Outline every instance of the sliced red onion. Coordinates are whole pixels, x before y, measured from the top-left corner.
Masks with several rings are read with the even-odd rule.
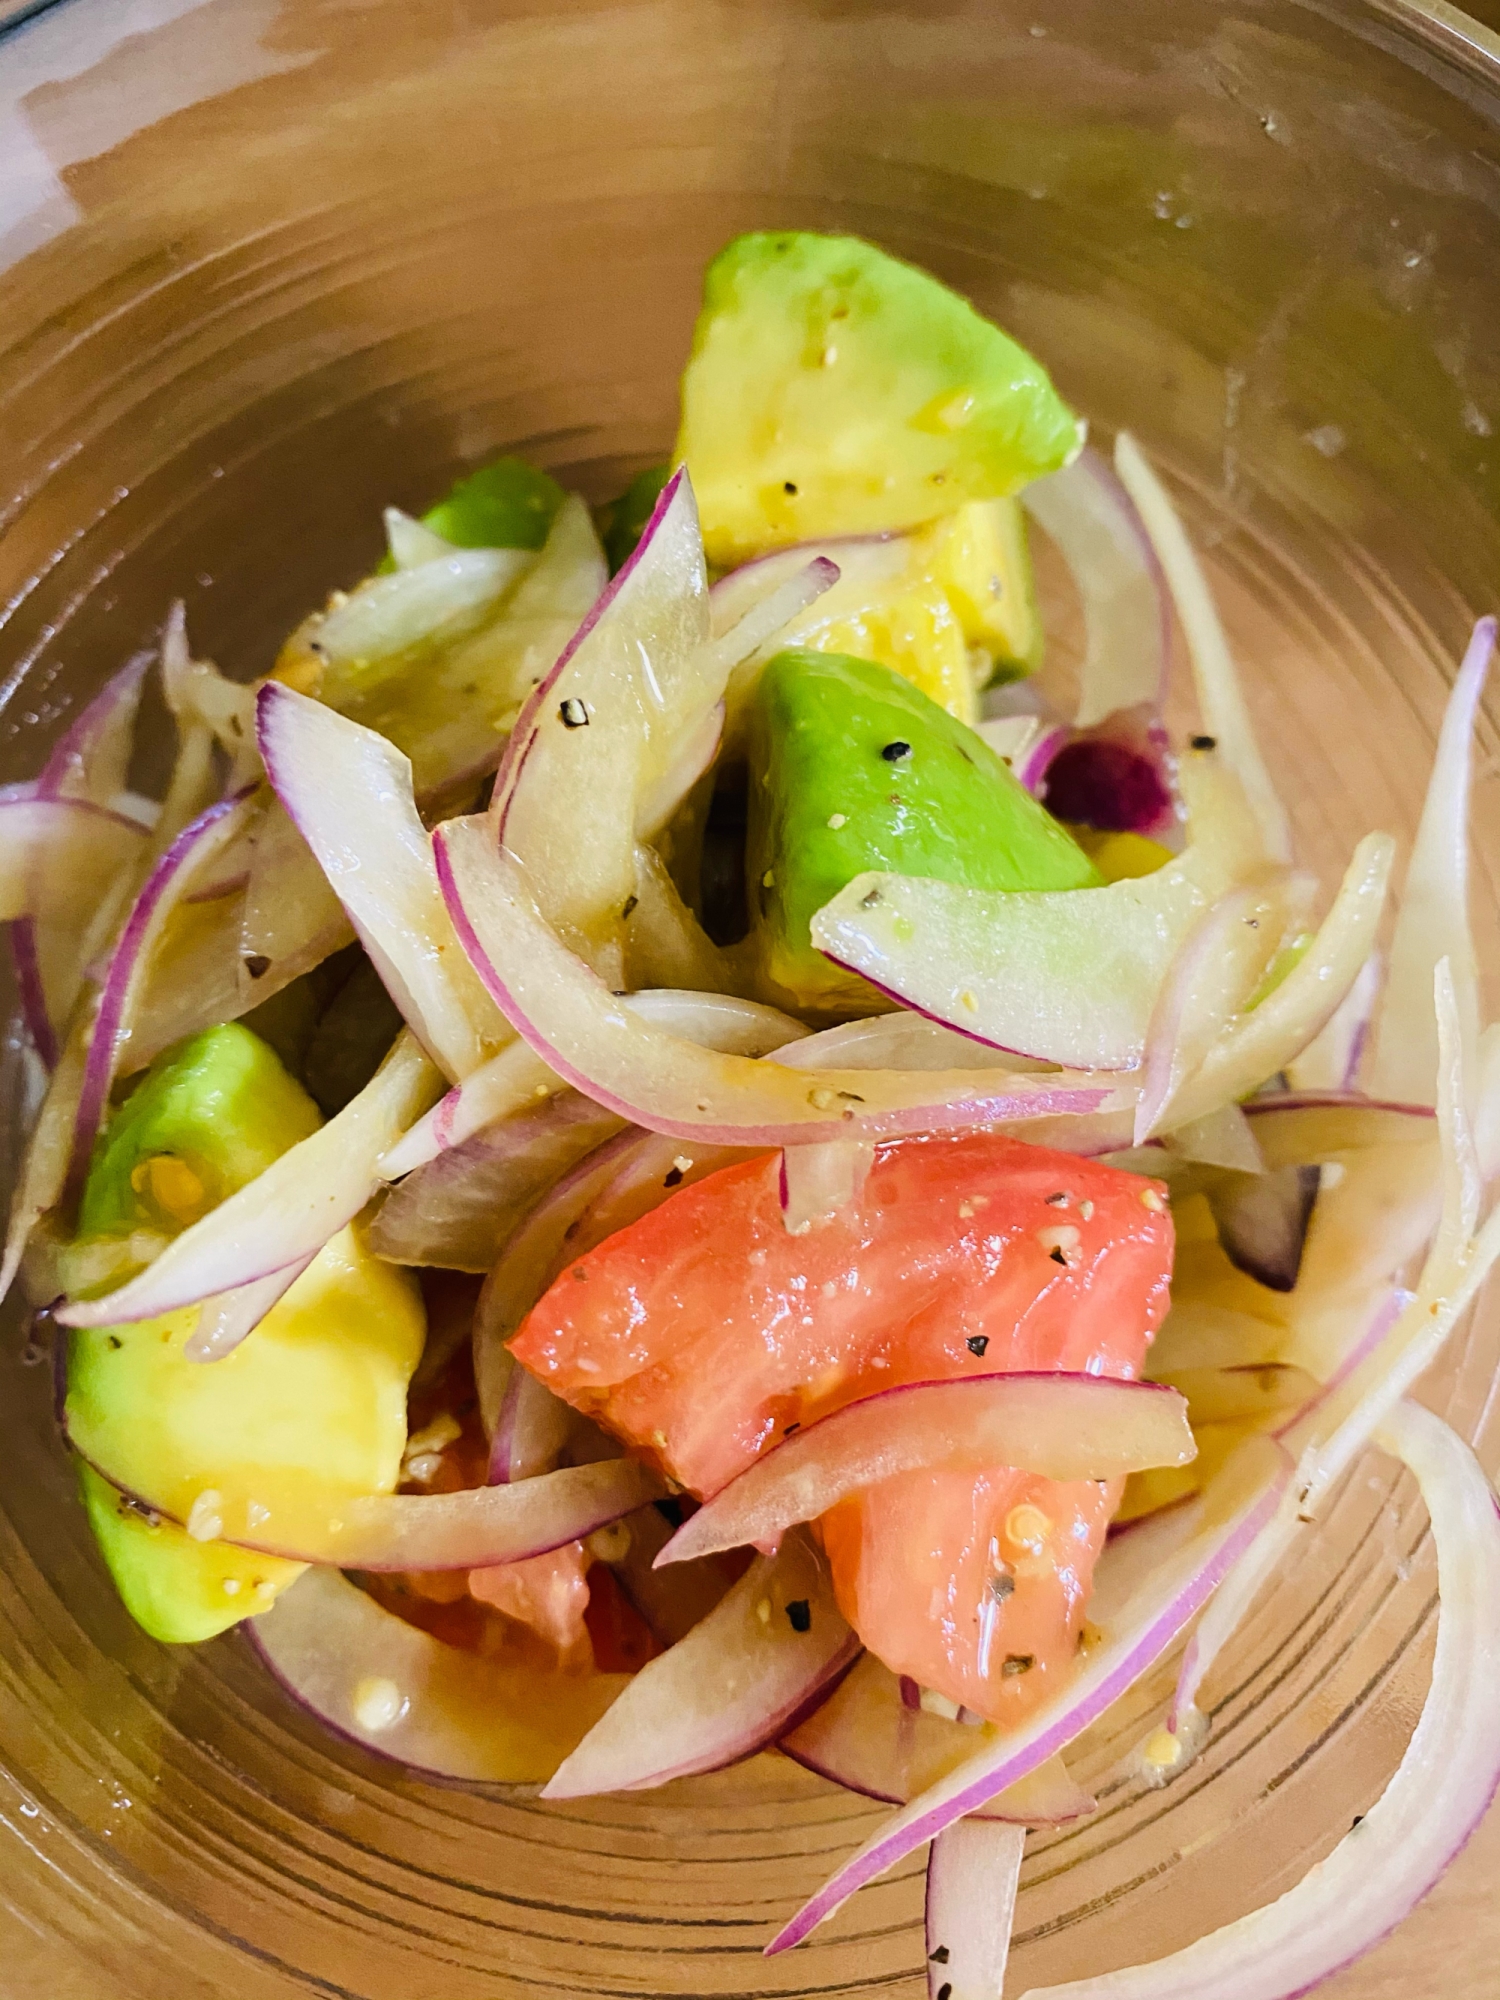
[[[1320,1385],[1304,1368],[1282,1363],[1240,1363],[1231,1366],[1175,1369],[1157,1373],[1156,1379],[1168,1381],[1186,1400],[1189,1419],[1195,1429],[1204,1424],[1255,1420],[1303,1409],[1320,1393]]]
[[[236,1013],[249,1009],[354,939],[354,931],[318,861],[278,799],[268,791],[252,837],[239,937],[232,941],[237,998]]]
[[[672,1531],[660,1506],[654,1504],[638,1511],[621,1524],[630,1531],[624,1553],[606,1558],[624,1594],[661,1645],[674,1646],[720,1602],[738,1579],[739,1568],[725,1557],[712,1557],[697,1563],[675,1566],[668,1574],[654,1569],[654,1559]]]
[[[528,1042],[560,1075],[600,1103],[655,1131],[722,1144],[777,1145],[832,1138],[875,1139],[914,1130],[949,1129],[1106,1108],[1112,1094],[1106,1085],[1063,1078],[1007,1076],[1000,1088],[993,1073],[822,1072],[814,1085],[783,1065],[704,1051],[647,1023],[629,1009],[558,939],[535,906],[523,871],[510,853],[496,847],[482,822],[455,819],[436,831],[438,871],[460,936],[493,997]]]
[[[134,656],[81,711],[52,751],[37,786],[43,796],[79,799],[107,808],[126,789],[138,710],[146,676],[155,656],[149,649]]]
[[[521,712],[498,776],[489,815],[491,829],[530,870],[551,921],[565,927],[606,970],[622,963],[624,908],[635,891],[634,842],[644,835],[642,811],[661,813],[664,787],[723,697],[726,673],[710,657],[706,572],[691,481],[680,470],[664,489],[640,542],[554,669]]]
[[[1184,526],[1155,472],[1129,433],[1121,432],[1116,440],[1115,467],[1154,548],[1184,632],[1192,662],[1203,726],[1240,780],[1260,826],[1267,854],[1284,865],[1292,858],[1289,822],[1257,743],[1230,648],[1209,585]]]
[[[817,1518],[851,1493],[911,1470],[976,1471],[1002,1464],[1061,1481],[1113,1479],[1153,1467],[1186,1464],[1197,1454],[1182,1397],[1157,1385],[1083,1374],[1015,1372],[951,1381],[906,1384],[860,1399],[798,1430],[757,1459],[687,1520],[657,1560],[660,1565],[741,1546],[773,1544],[792,1525]]]
[[[1212,1184],[1206,1192],[1221,1244],[1232,1264],[1273,1291],[1290,1292],[1296,1285],[1321,1176],[1319,1166],[1292,1164],[1261,1174],[1238,1174]]]
[[[1182,942],[1210,900],[1192,851],[1147,877],[1063,892],[985,892],[937,880],[871,872],[857,876],[812,918],[812,941],[827,956],[908,1005],[995,1046],[1076,1068],[1123,1070],[1140,1066],[1154,1003]]]
[[[389,674],[409,657],[461,639],[492,612],[506,593],[538,559],[528,550],[455,548],[445,557],[367,579],[351,592],[334,600],[331,608],[310,617],[286,643],[283,660],[310,658],[314,666],[336,674],[349,672],[368,682],[373,673]],[[336,686],[325,691],[339,698],[343,690]]]
[[[915,1683],[899,1678],[868,1652],[824,1702],[777,1745],[802,1765],[858,1794],[901,1805],[962,1764],[998,1732],[989,1724],[974,1727],[922,1709]],[[1063,1823],[1092,1813],[1097,1803],[1071,1779],[1060,1756],[1051,1758],[982,1807],[978,1816],[1032,1826]]]
[[[433,871],[430,840],[417,813],[409,759],[383,737],[290,688],[270,681],[258,698],[258,740],[270,782],[334,888],[389,993],[419,1040],[452,1081],[465,1076],[512,1036],[481,986],[455,938]]]
[[[932,1844],[926,1874],[925,1927],[929,2000],[997,2000],[1003,1986],[1025,1842],[1025,1828],[979,1818],[966,1818],[946,1828]]]
[[[180,599],[171,606],[164,630],[160,657],[163,688],[169,708],[180,719],[191,718],[210,731],[231,762],[227,789],[233,793],[255,781],[261,774],[255,727],[256,688],[227,680],[211,663],[194,659],[188,644],[184,603]]]
[[[1321,1030],[1355,982],[1372,949],[1384,906],[1395,846],[1388,834],[1368,834],[1357,846],[1331,908],[1303,956],[1279,985],[1255,1006],[1237,1015],[1210,1047],[1202,1061],[1157,1114],[1158,1123],[1183,1124],[1246,1096],[1275,1074]]]
[[[837,1608],[825,1560],[801,1536],[791,1536],[775,1558],[759,1558],[726,1596],[682,1641],[646,1665],[548,1784],[542,1796],[559,1799],[655,1787],[678,1777],[720,1768],[770,1745],[849,1668],[861,1646]]]
[[[256,1281],[313,1255],[358,1214],[378,1186],[376,1164],[398,1134],[431,1103],[442,1083],[438,1073],[410,1035],[404,1033],[375,1077],[343,1111],[177,1237],[144,1272],[101,1300],[72,1302],[58,1312],[64,1325],[99,1326],[148,1319]]]
[[[749,982],[744,947],[721,948],[713,942],[684,900],[656,848],[637,841],[634,852],[635,898],[624,933],[625,986],[648,989],[677,989],[728,994]]]
[[[389,1261],[481,1273],[489,1271],[504,1245],[539,1198],[571,1167],[620,1130],[623,1122],[575,1091],[566,1089],[538,1100],[502,1122],[486,1127],[409,1175],[387,1198],[369,1228],[370,1248]]]
[[[465,1079],[406,1134],[380,1164],[383,1178],[397,1179],[479,1132],[540,1102],[540,1094],[563,1089],[556,1073],[524,1044],[513,1044]],[[808,1035],[802,1024],[772,1008],[714,992],[655,989],[617,997],[642,1018],[690,1041],[744,1056],[761,1056]]]
[[[798,1943],[860,1887],[1066,1747],[1150,1667],[1207,1601],[1220,1580],[1269,1520],[1288,1481],[1289,1460],[1270,1440],[1252,1438],[1208,1490],[1213,1506],[1202,1499],[1145,1521],[1108,1545],[1097,1567],[1090,1619],[1104,1634],[1101,1645],[1083,1656],[1074,1679],[1027,1719],[900,1810],[840,1868],[766,1948],[773,1954]]]
[[[1013,766],[1018,780],[1026,790],[1036,797],[1043,796],[1047,773],[1053,760],[1067,744],[1071,733],[1065,725],[1055,724],[1042,727]]]
[[[174,911],[227,845],[236,838],[254,810],[251,794],[215,804],[177,837],[154,868],[126,922],[111,957],[103,984],[75,1121],[72,1173],[83,1173],[107,1105],[112,1082],[120,1070],[134,1033],[151,962]]]
[[[1158,1131],[1167,1110],[1189,1076],[1196,1072],[1227,1023],[1250,999],[1282,941],[1291,909],[1302,901],[1288,882],[1241,885],[1220,896],[1199,918],[1178,950],[1156,995],[1145,1038],[1142,1090],[1136,1116],[1135,1142],[1141,1146]]]
[[[714,585],[710,595],[711,622],[716,635],[710,642],[716,665],[729,674],[774,641],[796,643],[788,628],[840,581],[839,562],[828,554],[803,554],[805,558],[783,581],[772,583],[768,575],[754,580],[767,584],[763,595],[748,603],[747,580],[739,585],[739,599],[746,605],[737,620],[726,628],[720,621],[734,609],[733,577]],[[744,570],[734,573],[743,578]]]
[[[207,1363],[224,1359],[254,1330],[314,1260],[311,1255],[244,1286],[205,1300],[200,1307],[194,1330],[183,1350],[187,1358],[193,1361]]]
[[[824,1143],[793,1147],[783,1151],[779,1182],[780,1207],[785,1226],[790,1234],[803,1234],[859,1198],[875,1158],[874,1142],[829,1141]]]
[[[720,751],[726,708],[722,700],[702,716],[694,730],[686,736],[670,764],[643,789],[637,800],[636,827],[639,842],[647,844],[658,837],[696,783],[710,770]]]
[[[9,1213],[3,1260],[0,1264],[0,1299],[9,1294],[36,1226],[62,1199],[72,1157],[79,1102],[85,1083],[96,1001],[92,1004],[83,1003],[77,1009],[25,1148]]]
[[[578,1421],[572,1408],[519,1366],[511,1367],[492,1438],[488,1474],[489,1484],[501,1485],[531,1479],[554,1469]]]
[[[474,1785],[535,1785],[545,1780],[627,1684],[625,1675],[562,1675],[448,1646],[384,1609],[336,1570],[313,1568],[282,1593],[271,1608],[243,1627],[259,1657],[292,1699],[332,1733],[428,1778]]]
[[[1369,1039],[1375,1009],[1384,981],[1382,954],[1373,951],[1338,1008],[1304,1051],[1286,1064],[1286,1075],[1293,1090],[1301,1092],[1354,1092]]]
[[[1163,576],[1151,540],[1129,495],[1104,458],[1088,447],[1069,466],[1030,485],[1021,497],[1024,508],[1060,549],[1082,599],[1087,643],[1075,726],[1086,731],[1115,713],[1142,705],[1159,712],[1166,696],[1171,644],[1170,610]]]
[[[1438,1574],[1439,1618],[1430,1692],[1407,1749],[1383,1793],[1328,1855],[1277,1900],[1164,1958],[1101,1976],[1030,1990],[1023,2000],[1294,2000],[1358,1958],[1397,1925],[1430,1889],[1479,1824],[1500,1786],[1500,1527],[1492,1487],[1472,1453],[1447,1425],[1416,1405],[1400,1404],[1390,1414],[1378,1440],[1416,1476],[1431,1522]]]
[[[659,1476],[635,1460],[619,1458],[567,1468],[506,1486],[488,1486],[435,1495],[310,1493],[270,1504],[226,1488],[210,1488],[211,1514],[218,1528],[210,1538],[290,1560],[370,1572],[467,1570],[523,1560],[580,1539],[658,1496],[664,1490]],[[168,1504],[171,1495],[142,1490],[112,1477],[108,1466],[95,1464],[96,1471],[167,1519],[198,1525],[192,1514]]]
[[[1495,643],[1496,620],[1490,616],[1477,623],[1446,708],[1423,810],[1406,875],[1388,961],[1385,995],[1375,1020],[1375,1039],[1369,1070],[1370,1089],[1378,1094],[1415,1102],[1432,1102],[1438,1048],[1432,1010],[1432,981],[1437,962],[1446,956],[1451,965],[1467,1064],[1472,1068],[1479,1029],[1478,973],[1469,922],[1469,823],[1474,729]]]

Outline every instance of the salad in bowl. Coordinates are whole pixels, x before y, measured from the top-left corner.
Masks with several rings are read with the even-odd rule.
[[[419,519],[388,509],[386,560],[305,619],[253,687],[193,656],[181,611],[70,725],[37,778],[0,796],[0,864],[34,1112],[3,1259],[51,1341],[59,1427],[101,1555],[137,1623],[168,1645],[239,1631],[286,1690],[336,1733],[434,1780],[568,1798],[652,1787],[775,1750],[892,1811],[766,1947],[793,1947],[864,1883],[929,1846],[926,1955],[935,2000],[999,1994],[1027,1831],[1093,1813],[1068,1751],[1160,1662],[1178,1656],[1176,1689],[1135,1753],[1134,1782],[1170,1784],[1204,1744],[1203,1678],[1366,1446],[1409,1466],[1431,1517],[1442,1606],[1430,1697],[1380,1802],[1281,1900],[1165,1959],[1044,1990],[1050,1996],[1292,1996],[1357,1955],[1412,1908],[1480,1818],[1500,1777],[1500,1517],[1469,1446],[1410,1397],[1500,1252],[1500,1030],[1482,1027],[1467,901],[1471,740],[1496,630],[1483,618],[1458,672],[1394,918],[1395,842],[1373,828],[1329,884],[1303,870],[1208,585],[1162,481],[1130,435],[1092,445],[1038,362],[942,283],[856,238],[781,231],[737,238],[709,265],[672,454],[602,510],[513,457],[479,467]],[[1065,563],[1085,631],[1077,677],[1048,673],[1030,537]],[[142,696],[155,675],[177,734],[162,798],[130,788]],[[1175,740],[1164,722],[1175,654],[1190,672],[1198,724]]]

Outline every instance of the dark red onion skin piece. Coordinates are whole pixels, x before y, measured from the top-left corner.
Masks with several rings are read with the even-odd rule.
[[[1172,799],[1159,769],[1148,755],[1123,742],[1097,738],[1079,738],[1066,745],[1048,765],[1042,792],[1049,811],[1061,820],[1109,832],[1149,834],[1172,815]]]
[[[1264,1174],[1227,1175],[1210,1186],[1206,1192],[1224,1252],[1235,1267],[1273,1291],[1287,1293],[1295,1289],[1320,1181],[1319,1167],[1294,1164]]]

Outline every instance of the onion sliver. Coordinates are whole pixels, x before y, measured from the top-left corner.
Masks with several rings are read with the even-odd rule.
[[[1025,1840],[1025,1828],[967,1817],[945,1829],[932,1844],[926,1874],[925,1933],[929,2000],[997,2000],[1003,1987]]]
[[[783,1223],[790,1234],[801,1234],[830,1217],[859,1197],[875,1160],[874,1142],[837,1140],[784,1149],[778,1186]]]
[[[1291,856],[1290,824],[1257,744],[1234,661],[1207,581],[1182,522],[1161,483],[1134,439],[1122,431],[1116,440],[1115,467],[1153,545],[1179,617],[1191,656],[1203,724],[1240,780],[1260,826],[1266,852],[1271,859],[1285,864]]]
[[[383,1179],[397,1179],[483,1129],[536,1103],[541,1092],[563,1088],[556,1072],[522,1042],[505,1049],[451,1091],[392,1148],[379,1164]],[[645,1020],[699,1045],[742,1056],[761,1056],[808,1036],[802,1024],[775,1009],[729,995],[668,989],[652,989],[616,998]]]
[[[722,698],[728,669],[712,661],[702,540],[690,480],[680,470],[666,486],[641,541],[564,654],[524,707],[498,776],[489,816],[491,828],[527,865],[550,920],[578,940],[596,964],[613,974],[622,965],[624,908],[635,891],[635,841],[648,833],[643,814],[659,822],[672,808],[669,779],[691,785],[701,767],[704,732]]]
[[[797,1944],[859,1888],[1067,1746],[1156,1661],[1208,1599],[1219,1582],[1272,1516],[1290,1475],[1287,1455],[1267,1439],[1252,1438],[1198,1500],[1143,1522],[1108,1545],[1097,1568],[1090,1617],[1103,1633],[1102,1644],[1083,1657],[1075,1677],[1024,1722],[901,1809],[832,1876],[767,1948],[774,1953]]]
[[[534,1785],[545,1780],[628,1683],[626,1675],[557,1675],[450,1647],[385,1610],[335,1570],[314,1568],[283,1593],[270,1610],[248,1621],[245,1630],[257,1654],[293,1700],[333,1733],[427,1777],[467,1784]]]
[[[8,1295],[38,1222],[62,1197],[73,1152],[78,1105],[85,1081],[94,1007],[84,1000],[77,1007],[23,1155],[8,1219],[3,1260],[0,1264],[0,1299]]]
[[[438,829],[434,842],[440,877],[457,930],[493,997],[534,1050],[567,1080],[619,1114],[660,1133],[733,1145],[778,1145],[823,1139],[894,1137],[904,1132],[969,1127],[1105,1108],[1112,1094],[1108,1086],[1088,1081],[982,1073],[822,1072],[814,1083],[773,1060],[757,1061],[699,1049],[633,1014],[555,935],[539,913],[516,859],[496,846],[482,821],[454,820]]]
[[[213,1509],[222,1542],[295,1561],[369,1572],[458,1571],[523,1560],[576,1541],[662,1494],[663,1482],[651,1469],[631,1459],[618,1458],[564,1469],[509,1485],[489,1485],[450,1493],[350,1495],[346,1492],[319,1491],[311,1481],[292,1497],[262,1500],[239,1490],[213,1489]],[[183,1509],[166,1504],[172,1497],[113,1478],[109,1467],[90,1458],[98,1473],[168,1520],[183,1520]]]
[[[177,1237],[144,1272],[104,1298],[58,1308],[63,1325],[98,1326],[145,1320],[258,1280],[314,1254],[359,1213],[377,1187],[376,1162],[405,1127],[431,1103],[441,1086],[441,1076],[408,1032],[402,1035],[374,1078],[339,1114]]]
[[[1165,699],[1171,640],[1170,612],[1160,565],[1131,498],[1104,458],[1088,447],[1070,465],[1026,487],[1021,500],[1026,510],[1059,548],[1082,598],[1086,636],[1076,726],[1086,730],[1119,710],[1146,703],[1157,709]]]
[[[1432,1102],[1438,1049],[1431,1005],[1434,968],[1442,957],[1450,959],[1467,1064],[1473,1062],[1479,1027],[1478,973],[1469,921],[1469,828],[1474,729],[1495,643],[1497,621],[1492,617],[1478,621],[1446,706],[1422,814],[1405,879],[1389,955],[1385,994],[1375,1018],[1375,1042],[1369,1069],[1370,1088],[1379,1094],[1420,1102]]]
[[[243,794],[211,807],[175,839],[153,869],[117,941],[104,980],[75,1121],[72,1175],[82,1176],[107,1105],[111,1086],[134,1034],[153,955],[177,906],[248,823],[254,809],[253,795]]]
[[[205,1364],[223,1359],[248,1337],[315,1259],[310,1255],[250,1283],[203,1301],[194,1330],[183,1350],[187,1359]]]
[[[389,1261],[482,1273],[490,1270],[503,1247],[535,1202],[571,1167],[620,1130],[622,1121],[575,1091],[564,1089],[481,1131],[416,1170],[390,1193],[369,1227],[370,1248]]]
[[[1439,1418],[1405,1403],[1391,1412],[1378,1440],[1414,1472],[1431,1520],[1438,1575],[1439,1615],[1430,1691],[1410,1743],[1385,1791],[1327,1857],[1277,1900],[1167,1957],[1101,1976],[1031,1990],[1022,2000],[1293,2000],[1357,1958],[1397,1925],[1434,1884],[1477,1827],[1500,1785],[1500,1519],[1489,1482],[1470,1449]]]
[[[1015,1372],[958,1380],[901,1385],[858,1400],[801,1429],[755,1461],[686,1521],[657,1559],[659,1565],[749,1544],[770,1544],[797,1522],[814,1520],[850,1493],[910,1471],[957,1472],[1005,1465],[1060,1481],[1113,1479],[1157,1466],[1188,1464],[1196,1452],[1183,1398],[1156,1385],[1083,1374]]]
[[[559,1799],[646,1788],[738,1761],[771,1744],[849,1668],[861,1645],[837,1608],[826,1563],[804,1538],[793,1535],[775,1558],[758,1558],[722,1601],[681,1641],[641,1669],[622,1696],[550,1781],[542,1796]],[[526,1485],[501,1490],[525,1493]]]
[[[867,1652],[815,1712],[781,1740],[778,1747],[806,1768],[864,1796],[899,1805],[956,1769],[999,1733],[993,1725],[960,1723],[905,1702],[899,1678]],[[1069,1777],[1061,1757],[1053,1757],[981,1807],[977,1816],[1033,1826],[1064,1823],[1092,1813],[1097,1803]]]
[[[578,1419],[571,1407],[518,1365],[512,1365],[503,1395],[491,1445],[488,1473],[489,1484],[502,1485],[536,1477],[555,1468]]]
[[[1191,1121],[1249,1094],[1304,1048],[1322,1028],[1353,985],[1373,946],[1384,906],[1394,851],[1391,836],[1373,832],[1358,843],[1331,909],[1304,955],[1275,989],[1257,1005],[1233,1017],[1195,1070],[1157,1113],[1157,1128]]]
[[[513,1034],[480,985],[456,940],[434,873],[429,837],[416,810],[410,760],[382,736],[273,681],[262,688],[258,701],[258,738],[270,783],[317,859],[402,1015],[434,1060],[455,1081],[476,1068]]]

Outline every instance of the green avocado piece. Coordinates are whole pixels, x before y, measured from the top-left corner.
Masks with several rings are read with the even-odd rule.
[[[682,389],[681,424],[674,459],[690,468],[710,561],[726,569],[762,550],[837,535],[910,528],[971,501],[1005,497],[1076,456],[1083,433],[1038,361],[940,281],[857,238],[794,232],[748,234],[733,241],[711,262]]]
[[[599,521],[604,549],[612,575],[618,573],[635,549],[671,473],[670,465],[660,464],[645,469],[636,475],[623,494],[600,512]]]
[[[322,1124],[317,1107],[262,1040],[238,1022],[209,1028],[159,1057],[111,1119],[97,1143],[81,1201],[78,1234],[80,1239],[126,1236],[138,1227],[172,1234],[204,1214]]]
[[[767,978],[803,1009],[822,1014],[865,1010],[873,998],[869,984],[826,959],[810,942],[811,917],[857,875],[870,869],[897,872],[989,890],[1057,890],[1098,886],[1103,878],[1065,829],[1027,792],[987,744],[890,667],[852,657],[792,647],[773,657],[762,673],[750,717],[747,891]]]
[[[548,474],[518,458],[506,455],[456,482],[447,495],[419,518],[424,526],[460,548],[542,549],[566,494]],[[377,574],[391,574],[396,566],[388,553],[377,567]]]
[[[97,1537],[126,1606],[149,1633],[171,1643],[203,1639],[268,1606],[302,1566],[188,1534],[180,1524],[211,1519],[215,1494],[253,1497],[273,1522],[279,1500],[391,1490],[397,1481],[406,1434],[406,1387],[423,1345],[425,1326],[419,1292],[410,1276],[373,1258],[355,1227],[339,1233],[246,1341],[222,1360],[207,1365],[187,1358],[197,1306],[144,1322],[73,1331],[69,1338],[65,1426],[85,1465],[82,1494]],[[95,1153],[81,1205],[80,1261],[113,1235],[173,1235],[246,1183],[322,1123],[316,1107],[267,1046],[240,1024],[210,1029],[161,1056],[110,1122]],[[120,1496],[146,1492],[173,1517],[157,1521]]]
[[[80,1487],[88,1519],[127,1611],[149,1635],[165,1643],[197,1643],[214,1636],[267,1605],[304,1567],[281,1558],[252,1554],[225,1543],[195,1541],[178,1525],[147,1513],[79,1459]]]
[[[447,496],[421,517],[423,525],[461,548],[507,548],[541,550],[565,496],[562,488],[548,474],[518,458],[506,455],[457,482]]]

